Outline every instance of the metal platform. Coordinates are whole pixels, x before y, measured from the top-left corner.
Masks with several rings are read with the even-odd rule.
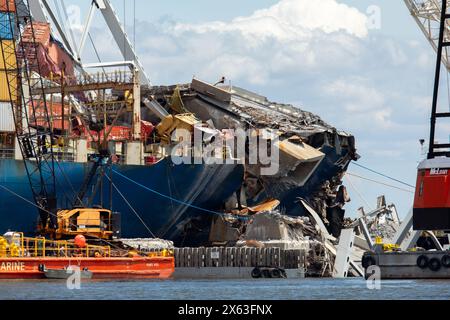
[[[398,252],[366,253],[363,258],[363,265],[365,268],[365,278],[373,277],[378,269],[369,266],[375,266],[379,267],[379,274],[381,279],[450,279],[450,251],[417,251],[413,252],[403,251]]]

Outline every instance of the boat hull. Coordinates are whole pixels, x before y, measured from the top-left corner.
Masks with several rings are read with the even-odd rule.
[[[144,257],[122,258],[53,258],[49,257],[43,258],[25,258],[0,258],[0,279],[41,279],[45,278],[45,272],[38,266],[43,265],[49,269],[63,269],[69,266],[76,266],[81,269],[88,268],[93,274],[92,279],[166,279],[171,277],[174,271],[174,257]]]

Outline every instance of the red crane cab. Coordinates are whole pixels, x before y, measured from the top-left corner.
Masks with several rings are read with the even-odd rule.
[[[430,159],[426,159],[419,164],[416,185],[413,212],[413,230],[450,230],[450,158],[446,157],[437,157]]]

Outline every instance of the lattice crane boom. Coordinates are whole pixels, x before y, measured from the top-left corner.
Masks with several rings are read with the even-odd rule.
[[[15,124],[16,135],[29,181],[34,200],[39,209],[40,225],[45,229],[49,224],[53,224],[57,209],[55,167],[55,159],[52,147],[54,139],[45,94],[43,90],[44,84],[41,75],[41,68],[37,54],[37,45],[34,24],[30,12],[28,2],[33,0],[5,1],[10,13],[0,23],[0,27],[4,30],[11,30],[13,40],[6,41],[0,40],[1,54],[5,67],[6,78]],[[13,8],[8,7],[14,4]]]
[[[437,52],[438,48],[442,4],[442,0],[404,0],[405,3],[414,19],[434,50]],[[450,73],[450,53],[449,48],[444,48],[442,55],[442,63]],[[450,22],[446,20],[445,27],[444,41],[450,41]],[[450,1],[446,2],[450,4]]]

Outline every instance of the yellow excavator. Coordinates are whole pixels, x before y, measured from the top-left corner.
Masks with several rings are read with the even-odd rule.
[[[60,239],[73,238],[78,235],[82,235],[104,240],[108,240],[112,239],[115,233],[114,222],[114,215],[109,209],[97,208],[93,208],[77,208],[58,211],[57,215],[56,228],[47,227],[45,233],[52,235],[53,238],[58,240]]]
[[[95,239],[110,240],[120,237],[120,213],[112,211],[97,205],[91,206],[85,206],[86,203],[91,204],[97,191],[92,191],[87,200],[88,201],[84,201],[88,190],[97,190],[100,184],[100,179],[103,179],[104,166],[110,166],[110,158],[108,153],[105,153],[91,156],[92,167],[84,179],[83,183],[75,199],[71,208],[58,210],[55,215],[49,215],[46,223],[41,223],[38,228],[39,233],[44,234],[53,239],[72,239],[79,234],[89,238]]]

